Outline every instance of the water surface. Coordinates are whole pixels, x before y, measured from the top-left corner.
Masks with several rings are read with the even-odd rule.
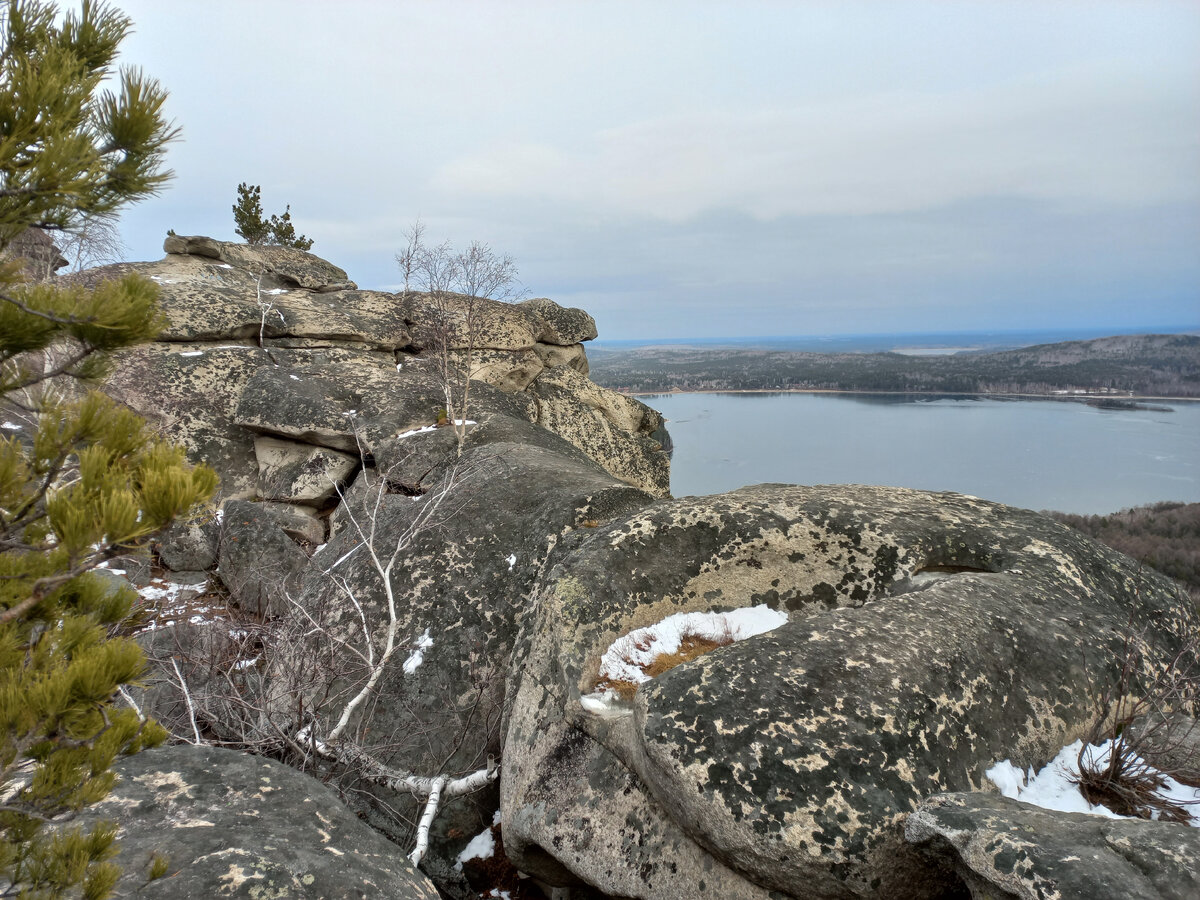
[[[660,394],[640,398],[665,415],[674,444],[671,481],[674,496],[717,493],[764,481],[807,484],[856,483],[955,491],[1023,507],[1092,514],[1163,500],[1200,501],[1200,403],[1161,403],[1173,411],[1103,410],[1072,402],[863,394]]]

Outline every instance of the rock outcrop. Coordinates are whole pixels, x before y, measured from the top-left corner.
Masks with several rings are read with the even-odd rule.
[[[118,823],[122,874],[116,895],[166,900],[209,900],[216,897],[333,900],[382,896],[399,900],[437,900],[439,895],[431,882],[413,868],[395,846],[357,819],[332,790],[310,777],[271,760],[212,747],[181,745],[146,751],[114,764],[120,781],[108,797],[84,812],[75,822],[85,826],[104,818]],[[147,883],[147,876],[156,857],[166,860],[165,873]]]
[[[1200,829],[1183,825],[1048,811],[992,794],[942,794],[923,803],[907,820],[906,838],[934,854],[941,854],[953,863],[976,900],[1038,900],[1049,897],[1074,898],[1126,898],[1130,900],[1190,900],[1200,895]]]
[[[928,863],[902,841],[903,822],[925,797],[942,791],[985,791],[984,769],[1006,757],[1021,765],[1043,764],[1091,723],[1091,685],[1107,680],[1122,654],[1120,635],[1131,627],[1147,635],[1150,667],[1171,659],[1190,627],[1169,582],[1140,570],[1135,563],[1035,514],[956,495],[848,486],[809,489],[771,484],[718,496],[661,503],[601,529],[557,560],[539,585],[512,671],[501,799],[507,851],[519,867],[551,881],[569,874],[608,893],[649,898],[703,895],[714,876],[702,865],[683,866],[679,844],[689,840],[725,867],[717,896],[756,896],[755,889],[808,897],[933,897],[954,885],[929,876]],[[790,613],[788,624],[677,666],[641,686],[631,700],[585,705],[580,698],[595,690],[598,659],[615,638],[678,612],[734,609],[762,604]],[[639,890],[631,892],[630,845],[637,848]]]
[[[358,290],[342,270],[304,251],[278,247],[251,247],[199,237],[170,236],[164,245],[168,255],[157,263],[117,264],[74,276],[85,282],[133,270],[159,283],[166,324],[158,342],[123,354],[106,389],[155,423],[222,474],[222,496],[318,504],[329,498],[311,497],[311,481],[286,497],[277,469],[280,458],[296,459],[319,448],[360,456],[394,434],[434,423],[445,399],[424,352],[435,316],[427,296]],[[556,411],[541,418],[534,390],[540,378],[588,371],[582,343],[596,336],[595,322],[585,313],[540,298],[515,305],[488,301],[481,304],[472,376],[525,399],[531,420],[563,435],[616,477],[661,496],[667,493],[666,456],[649,436],[662,422],[639,402],[599,388],[582,378],[576,385],[588,392],[588,406],[641,408],[642,414],[622,417],[640,429],[627,435],[608,418],[598,439]]]
[[[448,896],[466,896],[451,863],[465,842],[500,814],[508,857],[543,883],[628,898],[941,897],[985,883],[940,842],[950,838],[931,823],[915,845],[903,831],[917,809],[931,822],[937,797],[989,791],[983,772],[1001,758],[1023,766],[1042,764],[1091,724],[1091,685],[1110,679],[1129,628],[1143,635],[1146,667],[1164,666],[1197,628],[1170,582],[1038,515],[969,497],[885,488],[764,485],[713,497],[670,500],[661,416],[639,402],[589,383],[582,343],[596,335],[591,316],[544,300],[486,305],[474,354],[471,417],[461,448],[452,429],[434,427],[445,396],[427,347],[434,317],[427,297],[358,291],[339,269],[307,254],[172,237],[166,261],[130,266],[162,284],[167,325],[159,342],[124,355],[108,387],[222,473],[223,519],[176,528],[163,542],[161,562],[215,570],[232,607],[142,638],[166,666],[145,703],[190,732],[193,713],[216,735],[315,765],[370,825],[407,848],[420,807],[408,792],[318,754],[298,723],[327,734],[339,703],[366,681],[374,647],[394,646],[395,658],[349,721],[354,737],[384,765],[426,775],[464,773],[499,759],[500,785],[447,806],[435,821],[425,868]],[[764,605],[788,620],[771,631],[677,664],[621,697],[603,694],[598,661],[615,639],[679,612],[722,612]],[[170,688],[182,676],[192,685],[186,705]]]

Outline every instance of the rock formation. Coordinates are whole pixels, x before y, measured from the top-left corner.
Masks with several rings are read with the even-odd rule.
[[[163,539],[158,562],[176,569],[208,569],[228,594],[228,607],[146,634],[144,644],[164,665],[143,700],[168,723],[315,767],[369,823],[407,849],[421,807],[406,791],[320,756],[310,736],[328,733],[336,703],[365,681],[366,643],[392,634],[401,648],[352,722],[355,739],[387,766],[428,775],[464,773],[499,759],[500,785],[448,805],[436,819],[424,868],[448,896],[468,896],[452,865],[456,853],[499,812],[508,857],[543,884],[636,898],[941,897],[982,883],[945,849],[951,833],[933,821],[961,793],[995,799],[982,773],[1001,758],[1022,766],[1043,763],[1091,724],[1091,686],[1111,678],[1129,628],[1144,636],[1146,667],[1164,666],[1197,628],[1170,582],[1036,514],[962,496],[883,488],[764,485],[718,496],[669,500],[661,417],[643,404],[590,383],[582,343],[596,335],[591,317],[544,300],[487,305],[465,444],[435,426],[444,394],[424,349],[432,320],[426,297],[357,290],[342,271],[308,254],[172,236],[163,262],[94,269],[86,278],[135,269],[160,282],[167,321],[160,342],[124,355],[107,387],[222,473],[222,516],[175,529]],[[788,617],[777,629],[682,662],[622,697],[604,693],[598,660],[615,639],[679,612],[725,612],[759,605]],[[387,591],[371,554],[395,557]],[[911,844],[903,829],[918,808],[926,824]]]
[[[212,747],[182,745],[155,749],[117,762],[118,785],[105,800],[88,809],[75,824],[87,825],[106,818],[119,824],[120,862],[124,872],[116,894],[156,900],[199,900],[212,897],[332,900],[384,896],[396,900],[437,900],[438,893],[428,878],[413,869],[396,847],[357,819],[338,799],[334,792],[310,777],[271,760]],[[165,861],[164,873],[146,883],[155,858]]]

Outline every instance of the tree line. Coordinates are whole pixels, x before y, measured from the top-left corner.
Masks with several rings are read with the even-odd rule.
[[[967,353],[948,356],[912,356],[893,353],[830,353],[694,348],[644,348],[590,353],[591,378],[605,387],[632,392],[723,390],[828,390],[927,393],[982,393],[1049,394],[1079,391],[1173,397],[1200,397],[1200,337],[1188,335],[1153,335],[1091,341],[1079,341],[991,353]]]
[[[1200,503],[1162,502],[1126,509],[1107,515],[1079,515],[1056,512],[1048,513],[1055,519],[1183,583],[1200,601]]]

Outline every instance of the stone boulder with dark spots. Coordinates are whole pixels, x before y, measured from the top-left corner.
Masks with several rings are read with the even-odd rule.
[[[290,898],[294,900],[353,900],[386,897],[396,900],[438,900],[438,892],[425,876],[414,869],[396,847],[355,817],[331,790],[309,776],[274,761],[214,747],[180,745],[146,751],[115,763],[118,784],[106,799],[89,808],[74,821],[86,827],[102,819],[118,824],[119,863],[124,871],[115,895],[160,900],[209,900],[213,898]],[[165,860],[165,874],[149,882],[146,878],[156,858]]]
[[[1122,654],[1121,636],[1130,626],[1147,635],[1147,667],[1164,663],[1194,627],[1171,582],[1037,514],[957,495],[855,486],[808,488],[768,484],[712,497],[663,502],[603,527],[559,557],[538,585],[510,679],[501,798],[507,851],[519,867],[555,884],[586,883],[612,895],[658,898],[685,896],[936,897],[961,887],[955,875],[904,843],[903,821],[924,799],[941,792],[988,790],[983,771],[1005,757],[1022,766],[1044,763],[1091,724],[1090,687],[1111,676]],[[715,650],[649,680],[628,700],[583,703],[597,688],[598,659],[615,638],[677,612],[729,610],[762,604],[788,613],[789,622],[768,633]]]
[[[961,875],[974,900],[1040,900],[1051,897],[1073,900],[1120,897],[1124,900],[1193,900],[1200,895],[1200,829],[1172,823],[1055,812],[992,794],[958,793],[935,796],[925,801],[907,820],[905,835],[910,842],[950,861]]]

